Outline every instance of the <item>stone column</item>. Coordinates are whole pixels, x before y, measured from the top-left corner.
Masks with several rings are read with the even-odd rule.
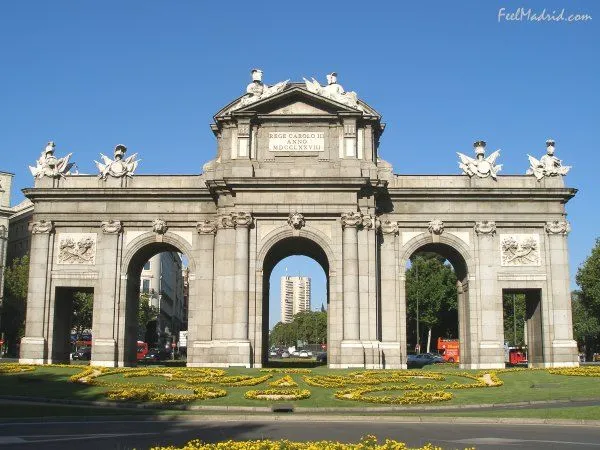
[[[235,243],[235,235],[234,222],[230,214],[219,216],[217,222],[218,229],[216,235],[214,253],[214,300],[213,317],[212,321],[213,325],[213,340],[222,340],[231,339],[232,335],[233,311],[234,279]]]
[[[30,254],[29,285],[27,300],[26,325],[25,336],[21,339],[20,356],[20,362],[41,364],[45,363],[48,357],[48,343],[49,327],[53,326],[49,315],[50,285],[50,273],[52,265],[53,222],[42,220],[31,223],[30,228],[32,234]]]
[[[239,212],[233,214],[233,218],[236,228],[234,274],[233,337],[234,340],[248,340],[249,307],[249,229],[252,222],[252,218],[250,214],[243,212]]]
[[[545,366],[564,367],[579,365],[577,345],[573,338],[568,255],[567,236],[570,231],[570,226],[568,221],[548,221],[544,227],[547,234],[547,254],[551,275],[550,281],[551,295],[542,295],[541,301],[546,303],[542,305],[543,320],[550,323],[543,323],[544,351]],[[548,313],[543,313],[545,308]],[[551,348],[551,352],[547,351]]]
[[[94,290],[93,299],[93,317],[92,334],[93,338],[92,359],[92,364],[102,366],[113,367],[117,365],[117,339],[118,333],[116,319],[118,315],[117,300],[120,293],[120,271],[118,261],[120,261],[122,230],[121,221],[109,220],[101,222],[100,226],[102,233],[97,245],[97,253],[102,256],[97,261],[97,265],[100,275],[98,282],[98,288]]]
[[[344,213],[341,218],[343,230],[343,285],[344,331],[343,336],[344,340],[359,340],[360,311],[359,307],[358,258],[358,227],[362,225],[362,216],[359,212]]]

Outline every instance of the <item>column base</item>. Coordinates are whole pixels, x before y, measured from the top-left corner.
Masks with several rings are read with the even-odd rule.
[[[113,339],[103,339],[99,338],[97,339],[93,339],[92,346],[92,355],[91,364],[92,366],[111,367],[117,367],[116,354],[116,341]]]
[[[47,364],[47,343],[45,338],[41,337],[28,337],[26,336],[21,339],[19,362],[23,364]]]
[[[252,367],[250,341],[246,340],[214,340],[212,341],[193,341],[192,346],[188,346],[188,358],[187,367],[244,367],[248,368]]]
[[[388,369],[405,369],[407,367],[400,350],[400,342],[394,342],[366,341],[352,340],[346,340],[341,342],[340,347],[340,364],[331,364],[329,368],[358,368],[375,370]]]

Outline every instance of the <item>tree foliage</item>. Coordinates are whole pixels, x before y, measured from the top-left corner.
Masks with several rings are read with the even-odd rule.
[[[9,355],[16,356],[16,350],[18,341],[24,334],[24,325],[26,309],[26,304],[28,288],[29,262],[29,258],[27,255],[21,258],[15,258],[10,265],[5,268],[4,283],[4,298],[2,306],[0,324],[6,339]]]
[[[73,295],[72,331],[73,329],[75,331],[78,340],[80,339],[85,330],[88,330],[92,328],[93,311],[93,295],[91,292],[77,291]]]
[[[600,317],[600,238],[598,238],[593,248],[591,253],[579,268],[576,275],[576,281],[580,288],[580,300],[587,310],[593,313],[595,317]]]
[[[287,323],[278,322],[270,333],[269,342],[271,346],[293,346],[297,345],[297,341],[302,341],[315,344],[325,344],[327,341],[327,313],[323,311],[305,311],[294,315],[292,322]]]
[[[504,340],[509,343],[509,346],[522,346],[527,344],[524,341],[524,326],[526,318],[526,298],[524,293],[515,294],[509,293],[504,295],[503,300],[503,314],[504,336]]]
[[[571,296],[572,302],[572,315],[574,339],[578,342],[578,347],[584,351],[586,355],[586,360],[591,361],[593,353],[597,352],[600,348],[600,320],[598,316],[593,314],[582,300],[580,291],[574,291]]]
[[[141,294],[138,309],[138,338],[143,340],[151,346],[154,346],[157,340],[156,326],[156,322],[159,312],[158,308],[152,305],[148,294]]]
[[[406,276],[407,317],[411,329],[416,331],[417,303],[418,303],[421,342],[423,342],[423,336],[431,329],[435,336],[450,337],[457,337],[457,316],[456,312],[458,307],[456,283],[457,279],[453,268],[445,262],[445,258],[433,253],[418,253],[411,260],[411,267],[407,270]]]

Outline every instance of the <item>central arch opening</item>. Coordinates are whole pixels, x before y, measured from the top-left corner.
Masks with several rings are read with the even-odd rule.
[[[471,360],[466,343],[467,335],[466,330],[468,318],[468,270],[466,262],[458,250],[449,245],[437,242],[420,246],[412,253],[406,266],[407,332],[407,354],[427,353],[440,355],[446,362],[466,364]],[[427,358],[409,358],[408,367],[419,367]]]
[[[127,365],[133,365],[137,363],[159,363],[168,360],[185,359],[187,342],[184,335],[187,329],[187,303],[186,286],[187,258],[176,246],[163,242],[156,242],[143,247],[135,253],[129,264],[127,274],[124,343],[124,360]]]
[[[326,313],[329,303],[329,262],[326,254],[322,247],[312,240],[305,237],[295,236],[282,239],[273,245],[266,254],[263,265],[262,334],[262,365],[268,365],[287,360],[294,361],[303,358],[314,363],[323,363],[327,361],[326,355],[327,343],[323,336],[328,331]],[[321,267],[325,279],[324,288],[312,290],[319,293],[312,301],[312,308],[302,313],[302,304],[305,298],[303,292],[308,281],[295,268],[285,276],[285,260],[292,256],[303,256],[311,259]],[[276,333],[283,330],[275,330],[275,340],[270,339],[270,330],[276,327],[286,327],[285,321],[295,324],[286,332]],[[283,298],[271,298],[273,291],[285,292]],[[283,315],[280,308],[270,307],[270,298],[272,302],[279,302],[284,310]],[[272,283],[278,283],[279,289],[273,288]],[[292,348],[299,353],[294,356]],[[323,332],[323,320],[325,324],[325,332]],[[278,313],[280,317],[272,317]]]

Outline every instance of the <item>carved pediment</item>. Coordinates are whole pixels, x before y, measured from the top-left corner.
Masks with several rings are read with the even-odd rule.
[[[222,118],[232,115],[244,115],[249,113],[258,114],[287,115],[336,115],[340,113],[347,114],[364,115],[380,117],[378,113],[363,102],[359,102],[365,111],[365,112],[355,109],[319,95],[308,91],[303,84],[290,84],[281,92],[269,97],[244,106],[239,106],[244,96],[240,97],[225,107],[215,115],[215,119]]]

